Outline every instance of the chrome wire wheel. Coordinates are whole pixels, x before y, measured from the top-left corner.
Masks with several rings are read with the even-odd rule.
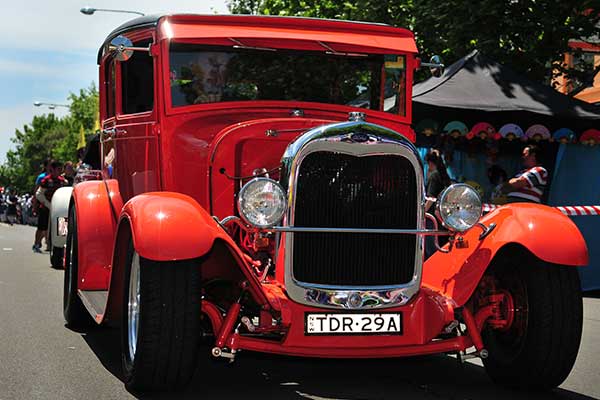
[[[138,253],[134,252],[132,260],[130,272],[129,289],[128,310],[127,323],[128,345],[129,357],[132,362],[135,358],[139,326],[140,296],[140,261]]]

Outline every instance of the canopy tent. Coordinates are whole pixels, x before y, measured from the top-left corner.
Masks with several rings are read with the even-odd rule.
[[[431,116],[474,123],[481,120],[499,124],[506,122],[513,122],[528,126],[538,121],[555,129],[565,126],[575,129],[581,130],[593,127],[600,122],[600,107],[589,104],[559,93],[549,86],[530,81],[507,67],[487,58],[476,50],[448,67],[440,78],[433,77],[413,86],[413,97],[414,123]]]
[[[433,77],[413,86],[413,121],[417,130],[425,122],[433,129],[446,123],[460,121],[471,127],[482,121],[489,122],[498,130],[504,129],[506,125],[519,125],[524,131],[527,127],[534,128],[536,124],[542,124],[553,132],[557,130],[576,133],[579,139],[588,128],[600,128],[600,107],[583,102],[557,92],[549,86],[530,81],[512,70],[485,57],[477,51],[473,52],[450,66],[440,78]],[[590,147],[582,144],[566,144],[544,142],[545,164],[552,178],[548,195],[548,205],[598,205],[600,189],[600,175],[595,167],[600,161],[600,151],[597,146]],[[581,268],[582,288],[586,290],[600,289],[600,216],[586,217],[581,216],[572,218],[583,234],[590,252],[590,262],[587,268]],[[460,164],[458,168],[466,176],[484,175],[487,164],[486,147],[481,146],[468,154],[459,153],[449,165]],[[523,147],[523,141],[515,140],[511,142],[501,141],[501,146],[511,146],[518,151]],[[432,137],[421,136],[421,141],[433,144]],[[463,146],[469,146],[472,141],[461,138]],[[506,171],[510,169],[505,165],[501,165]],[[484,177],[475,180],[484,182]],[[487,140],[488,145],[494,141]]]

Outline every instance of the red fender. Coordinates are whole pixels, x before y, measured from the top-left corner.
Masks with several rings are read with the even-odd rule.
[[[260,283],[244,260],[244,255],[236,244],[204,208],[199,205],[194,199],[184,194],[172,192],[151,192],[136,196],[127,202],[123,208],[120,221],[128,220],[134,248],[141,257],[158,261],[163,261],[191,259],[203,256],[210,252],[216,239],[222,239],[236,260],[237,265],[245,276],[255,297],[259,304],[266,304],[267,300],[260,288]]]
[[[72,197],[74,202],[77,221],[78,249],[78,288],[82,290],[106,290],[109,284],[113,241],[117,223],[117,216],[121,209],[123,204],[116,179],[105,181],[88,181],[77,184],[74,188]]]
[[[424,263],[422,280],[423,284],[453,299],[459,307],[467,302],[493,258],[501,248],[511,243],[520,244],[541,260],[551,263],[564,265],[581,266],[588,264],[588,254],[585,240],[574,223],[570,219],[554,208],[536,204],[518,203],[501,207],[483,217],[481,221],[484,225],[496,224],[495,229],[482,240],[478,239],[483,230],[475,226],[464,235],[465,247],[454,246],[449,253],[436,252]]]
[[[145,258],[160,261],[180,260],[196,258],[205,255],[212,247],[214,240],[228,235],[217,225],[212,217],[193,199],[189,196],[173,192],[148,192],[134,197],[125,204],[121,218],[128,218],[131,229],[134,247],[138,254]]]

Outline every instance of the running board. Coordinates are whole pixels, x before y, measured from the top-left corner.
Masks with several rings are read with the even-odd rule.
[[[78,294],[82,301],[85,307],[92,317],[95,319],[96,323],[100,324],[103,318],[107,302],[108,296],[108,291],[86,291],[78,290]]]

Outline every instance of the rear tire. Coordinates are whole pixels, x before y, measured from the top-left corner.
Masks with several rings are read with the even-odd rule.
[[[529,254],[518,256],[499,261],[490,271],[501,290],[507,290],[514,299],[514,319],[509,329],[503,330],[495,330],[488,327],[482,333],[484,344],[489,353],[489,357],[483,360],[487,372],[495,382],[506,386],[541,390],[554,388],[560,385],[568,376],[576,359],[581,339],[583,311],[579,277],[576,268],[546,263]]]
[[[123,319],[121,327],[123,371],[127,388],[136,391],[160,390],[184,387],[190,380],[196,367],[197,356],[201,335],[201,312],[200,267],[198,260],[168,261],[162,262],[145,259],[136,254],[130,242],[124,278]]]
[[[64,276],[63,301],[63,314],[68,327],[79,328],[89,325],[91,321],[91,317],[85,308],[77,293],[78,285],[78,252],[77,225],[75,207],[73,206],[69,210],[68,231],[66,245],[66,264]]]

